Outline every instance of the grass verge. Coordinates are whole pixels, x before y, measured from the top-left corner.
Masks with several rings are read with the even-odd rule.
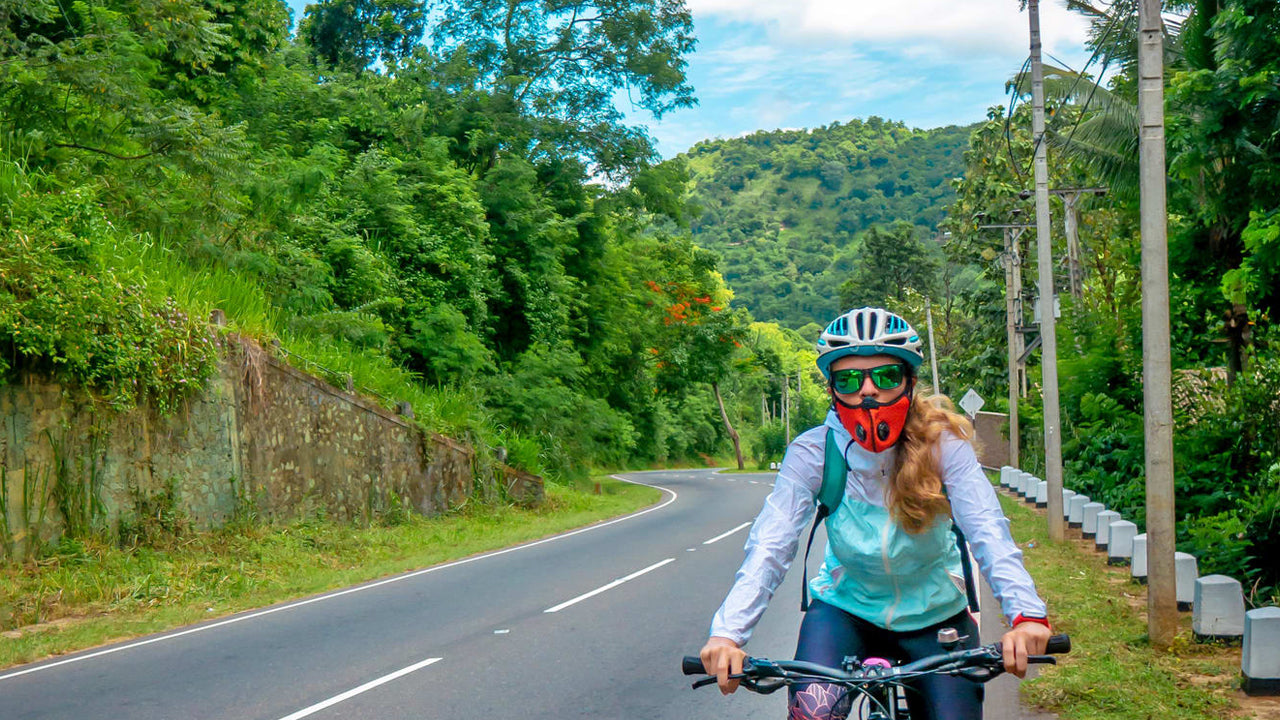
[[[1044,514],[1002,494],[1000,500],[1041,596],[1048,601],[1055,631],[1071,634],[1073,649],[1054,666],[1044,666],[1038,678],[1022,683],[1023,698],[1037,707],[1057,713],[1063,720],[1124,719],[1189,719],[1253,716],[1253,712],[1240,706],[1246,697],[1237,689],[1240,670],[1240,648],[1192,642],[1190,613],[1180,613],[1181,630],[1172,649],[1165,653],[1152,647],[1147,636],[1146,587],[1131,580],[1128,567],[1109,567],[1103,554],[1093,549],[1094,541],[1082,539],[1078,530],[1069,530],[1066,543],[1050,544]]]
[[[119,548],[101,541],[66,541],[37,562],[0,566],[0,668],[327,591],[540,538],[637,510],[658,500],[660,491],[601,476],[599,495],[547,483],[545,501],[538,509],[470,507],[435,519],[406,514],[366,526],[315,518],[284,525],[235,524],[219,531],[166,538],[152,547]]]

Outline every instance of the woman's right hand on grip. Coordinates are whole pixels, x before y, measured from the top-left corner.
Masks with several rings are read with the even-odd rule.
[[[733,641],[726,638],[712,636],[701,650],[700,655],[705,671],[710,675],[716,675],[718,687],[723,694],[731,694],[738,688],[739,679],[730,679],[728,675],[741,673],[746,653]]]

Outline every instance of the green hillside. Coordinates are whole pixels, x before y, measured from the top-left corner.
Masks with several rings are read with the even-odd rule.
[[[756,318],[795,328],[837,312],[839,286],[857,264],[855,237],[872,226],[905,220],[919,228],[919,234],[931,234],[955,195],[950,181],[963,174],[963,155],[972,126],[919,130],[873,117],[809,130],[774,130],[739,138],[698,143],[685,155],[693,178],[693,199],[704,211],[692,224],[696,243],[721,255],[721,271],[735,293],[735,303],[749,309]]]

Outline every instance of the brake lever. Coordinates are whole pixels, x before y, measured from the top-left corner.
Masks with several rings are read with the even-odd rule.
[[[751,673],[755,670],[755,666],[748,663],[744,663],[744,673],[729,674],[729,679],[736,679],[741,681],[745,684],[754,682],[751,678]],[[713,675],[698,680],[692,683],[692,688],[697,689],[708,685],[717,683],[717,677]]]
[[[743,680],[742,684],[752,691],[757,693],[766,695],[771,694],[786,686],[786,682],[780,678],[767,678],[759,680]]]

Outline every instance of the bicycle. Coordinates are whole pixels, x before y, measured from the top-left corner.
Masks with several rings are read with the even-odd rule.
[[[949,651],[897,666],[884,659],[846,657],[839,669],[803,661],[781,661],[749,657],[744,661],[742,673],[729,676],[740,680],[740,686],[761,694],[770,694],[784,687],[819,682],[838,685],[858,694],[854,710],[850,716],[872,720],[909,720],[904,700],[908,681],[931,674],[949,674],[983,684],[1004,672],[1003,653],[999,642],[970,649],[955,650],[962,639],[954,629],[944,628],[938,632],[939,643]],[[1028,656],[1028,664],[1057,664],[1054,655],[1069,653],[1071,645],[1068,635],[1054,635],[1045,647],[1048,654]],[[684,656],[681,669],[685,675],[707,675],[701,659],[695,656]],[[708,676],[691,684],[694,689],[716,683],[715,676]]]

